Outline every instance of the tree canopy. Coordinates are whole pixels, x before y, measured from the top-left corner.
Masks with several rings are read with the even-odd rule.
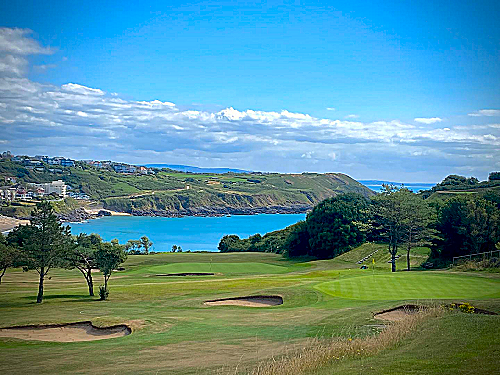
[[[10,244],[18,248],[20,265],[26,270],[36,270],[39,275],[39,289],[37,297],[37,303],[41,303],[43,299],[43,289],[45,277],[50,270],[55,267],[66,267],[68,264],[68,254],[72,246],[71,236],[69,226],[64,227],[59,222],[55,214],[52,205],[48,202],[44,201],[37,204],[36,208],[33,210],[29,225],[19,226],[9,233],[7,239]]]

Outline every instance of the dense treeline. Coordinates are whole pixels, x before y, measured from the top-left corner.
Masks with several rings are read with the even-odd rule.
[[[282,254],[285,248],[285,241],[291,231],[293,231],[295,226],[300,224],[294,224],[282,230],[273,231],[262,236],[260,234],[256,234],[246,239],[241,239],[236,235],[227,235],[222,238],[219,244],[218,248],[220,252],[266,252]]]
[[[307,215],[306,219],[281,231],[276,231],[263,236],[257,234],[245,240],[233,235],[223,237],[219,245],[219,250],[223,252],[240,251],[259,251],[281,253],[288,257],[308,256],[323,259],[333,258],[361,244],[367,240],[387,243],[392,263],[392,270],[396,271],[396,256],[399,249],[404,249],[407,256],[407,269],[410,269],[410,254],[413,247],[420,246],[429,246],[432,250],[432,257],[446,262],[457,256],[500,249],[500,190],[494,188],[498,180],[499,172],[492,172],[488,183],[479,182],[474,178],[453,175],[446,178],[437,189],[447,186],[481,186],[476,191],[459,194],[445,201],[434,201],[426,199],[429,194],[416,194],[405,188],[397,188],[393,186],[385,186],[385,191],[371,199],[353,193],[343,194],[322,201]],[[491,189],[482,189],[489,183]]]

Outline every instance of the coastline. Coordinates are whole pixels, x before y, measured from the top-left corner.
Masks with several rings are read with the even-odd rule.
[[[6,234],[18,226],[21,225],[29,224],[29,220],[24,220],[6,216],[0,215],[0,233],[5,234]]]

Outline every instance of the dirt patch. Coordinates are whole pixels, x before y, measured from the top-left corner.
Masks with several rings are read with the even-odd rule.
[[[123,324],[102,328],[94,326],[90,321],[62,324],[40,325],[20,326],[4,328],[0,329],[0,337],[16,338],[26,340],[46,341],[57,342],[70,342],[89,341],[114,338],[120,337],[128,335],[132,332],[131,328]]]
[[[213,300],[206,301],[204,305],[213,306],[221,306],[225,305],[232,306],[257,307],[265,307],[281,305],[283,304],[283,298],[280,296],[247,296],[245,297],[238,297]]]
[[[176,277],[174,276],[212,276],[216,274],[212,273],[170,273],[168,274],[157,274],[154,276]]]
[[[391,321],[399,321],[405,319],[406,316],[417,313],[424,310],[429,308],[426,306],[415,305],[407,304],[408,305],[403,305],[390,309],[379,312],[374,314],[374,318],[382,320]]]

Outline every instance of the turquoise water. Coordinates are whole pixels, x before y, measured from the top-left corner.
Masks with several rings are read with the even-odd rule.
[[[305,220],[305,214],[263,214],[261,215],[239,215],[228,217],[191,217],[175,218],[153,217],[119,216],[106,217],[82,223],[70,223],[72,234],[87,233],[98,233],[104,240],[109,241],[115,238],[122,244],[126,243],[129,239],[139,239],[144,235],[148,236],[154,244],[152,251],[162,252],[170,250],[174,244],[182,247],[184,251],[188,250],[195,251],[217,251],[218,244],[223,235],[234,234],[244,238],[257,233],[264,234],[268,232],[284,228],[301,220]]]

